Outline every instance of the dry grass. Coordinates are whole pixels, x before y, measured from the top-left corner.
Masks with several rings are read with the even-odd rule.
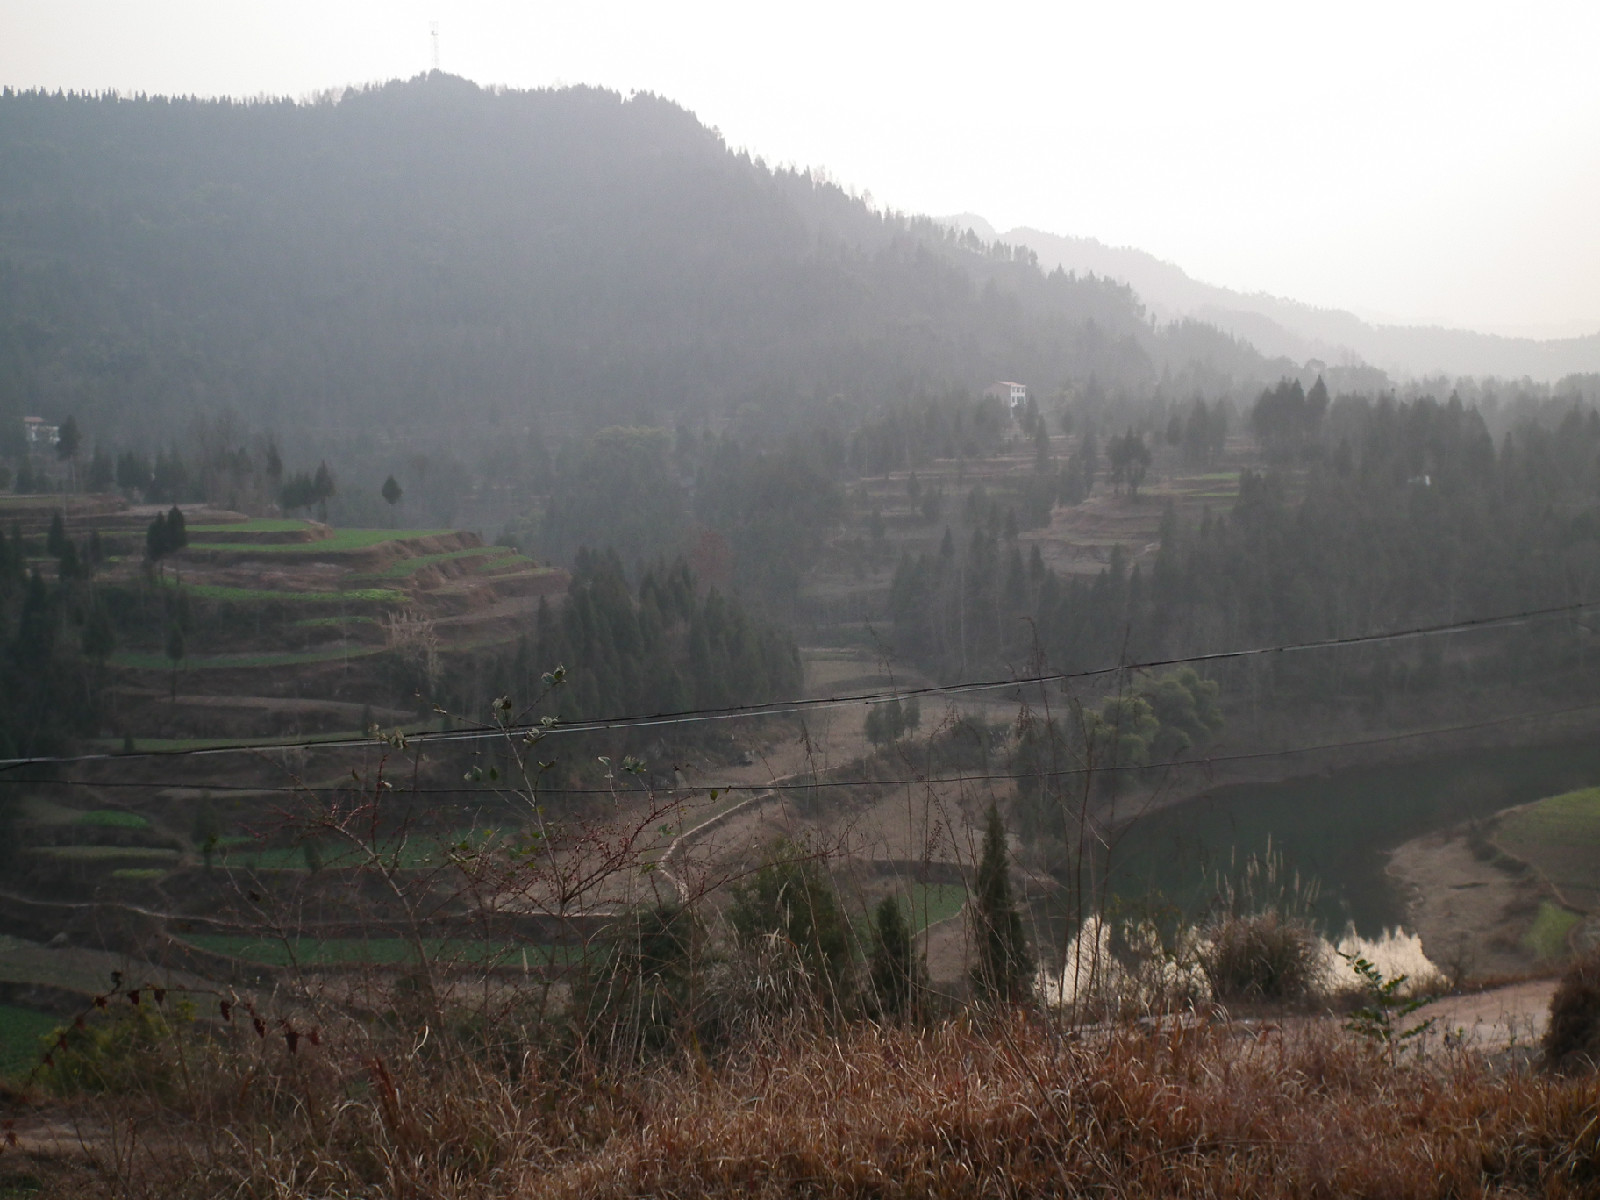
[[[1351,1195],[1396,1197],[1589,1196],[1600,1194],[1600,1081],[1497,1072],[1486,1060],[1461,1054],[1391,1068],[1365,1044],[1327,1023],[1242,1036],[1230,1027],[1078,1034],[1019,1016],[988,1027],[957,1020],[927,1032],[857,1025],[834,1035],[797,1027],[711,1065],[693,1055],[644,1073],[607,1073],[518,1051],[495,1059],[430,1045],[406,1054],[381,1053],[352,1027],[292,1056],[271,1036],[189,1064],[191,1084],[173,1089],[164,1104],[124,1099],[82,1114],[103,1136],[94,1160],[57,1176],[40,1195],[412,1197],[974,1197],[1060,1195],[1285,1197]]]

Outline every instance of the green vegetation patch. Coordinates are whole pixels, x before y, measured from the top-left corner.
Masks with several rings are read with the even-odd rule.
[[[1532,926],[1523,938],[1523,945],[1542,959],[1554,959],[1564,957],[1568,950],[1568,934],[1580,918],[1572,912],[1546,900],[1541,902],[1538,913]]]
[[[1566,793],[1548,798],[1505,815],[1500,822],[1499,837],[1510,849],[1512,844],[1539,844],[1600,846],[1600,786]]]
[[[75,825],[123,829],[148,829],[151,823],[145,816],[120,810],[94,810],[87,812],[79,813],[73,821]]]
[[[337,615],[297,619],[291,623],[294,628],[342,627],[346,625],[369,624],[376,625],[380,623],[377,618],[367,615]]]
[[[243,870],[308,870],[313,859],[323,868],[352,867],[362,861],[361,851],[346,844],[318,845],[317,850],[309,855],[305,844],[282,846],[260,846],[247,839],[240,839],[240,843],[227,847],[223,861],[226,866]],[[418,834],[401,842],[387,841],[377,844],[376,851],[388,861],[394,861],[401,869],[418,870],[435,868],[447,865],[456,851],[464,845],[477,847],[501,834],[494,830],[462,830],[448,835]]]
[[[331,536],[303,542],[205,542],[192,545],[190,550],[257,555],[309,555],[350,552],[370,548],[384,543],[451,535],[455,530],[400,530],[342,529],[334,531]]]
[[[1589,788],[1556,795],[1502,814],[1492,840],[1508,853],[1530,865],[1555,888],[1563,902],[1578,908],[1600,908],[1600,788]]]
[[[12,1077],[29,1072],[38,1064],[41,1053],[40,1041],[62,1024],[59,1018],[33,1010],[11,1005],[0,1004],[0,1076]]]
[[[120,881],[141,883],[158,881],[165,878],[170,872],[160,868],[150,867],[148,868],[121,868],[113,870],[110,874],[112,879]]]
[[[926,884],[914,883],[909,887],[910,923],[913,929],[918,931],[958,915],[967,901],[968,893],[964,884]]]

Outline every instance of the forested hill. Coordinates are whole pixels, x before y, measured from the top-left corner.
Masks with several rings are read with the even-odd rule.
[[[201,408],[232,408],[257,427],[352,432],[368,425],[489,429],[542,413],[564,428],[672,420],[699,411],[786,411],[838,397],[853,403],[1019,378],[1042,394],[1094,374],[1105,386],[1216,390],[1273,375],[1254,351],[1202,325],[1156,330],[1124,286],[1040,271],[1029,252],[987,247],[926,222],[879,214],[834,186],[736,154],[685,110],[659,98],[580,88],[531,92],[493,91],[438,73],[309,103],[131,99],[4,92],[0,107],[0,419],[9,435],[22,411],[59,419],[70,413],[102,435],[153,441]]]

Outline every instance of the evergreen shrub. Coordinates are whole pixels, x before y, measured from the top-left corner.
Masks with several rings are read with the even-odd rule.
[[[1542,1046],[1546,1066],[1552,1069],[1571,1069],[1581,1065],[1593,1069],[1600,1061],[1600,948],[1595,948],[1576,958],[1569,966],[1559,983],[1550,1003],[1549,1019]]]

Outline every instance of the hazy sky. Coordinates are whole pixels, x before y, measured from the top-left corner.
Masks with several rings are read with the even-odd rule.
[[[0,0],[0,85],[169,93],[303,95],[338,85],[412,75],[431,65],[430,23],[438,22],[441,67],[484,83],[535,86],[578,81],[660,93],[683,103],[730,140],[774,162],[817,166],[890,207],[933,213],[977,211],[1002,230],[1020,224],[1145,248],[1207,281],[1398,318],[1537,333],[1600,332],[1600,2],[1442,3],[1085,3],[956,5],[883,3],[609,2],[550,4],[495,0]]]

